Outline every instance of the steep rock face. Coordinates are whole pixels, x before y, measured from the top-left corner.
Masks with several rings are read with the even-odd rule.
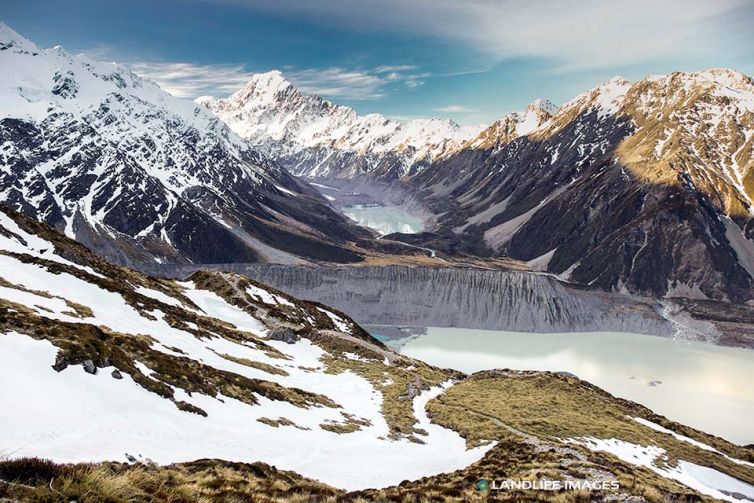
[[[541,127],[527,135],[492,145],[470,146],[439,161],[412,179],[412,183],[441,216],[438,234],[471,252],[510,256],[574,282],[647,295],[721,299],[742,302],[754,298],[753,184],[754,168],[754,83],[749,77],[732,71],[715,69],[704,72],[649,77],[633,85],[618,77],[568,102]]]
[[[304,267],[231,265],[233,270],[274,286],[293,295],[326,303],[351,313],[359,323],[417,326],[443,326],[544,332],[609,330],[666,335],[673,333],[673,326],[656,312],[660,305],[640,299],[598,292],[587,292],[566,287],[551,277],[520,272],[455,268],[372,267],[312,268]]]
[[[438,118],[413,120],[404,122],[389,119],[379,114],[359,115],[351,108],[334,104],[318,96],[302,93],[283,77],[279,70],[256,75],[241,89],[226,99],[201,98],[197,100],[216,114],[236,132],[296,175],[321,178],[350,178],[365,175],[391,180],[418,172],[434,159],[456,148],[479,132],[478,128],[460,126],[452,121]]]
[[[5,70],[0,78],[0,200],[27,215],[45,221],[119,263],[151,261],[213,263],[271,261],[297,262],[304,258],[340,261],[360,260],[358,255],[343,245],[364,233],[330,208],[317,192],[250,148],[247,143],[200,106],[173,97],[119,65],[94,61],[82,56],[70,56],[62,48],[41,49],[6,26],[0,24],[0,66]]]

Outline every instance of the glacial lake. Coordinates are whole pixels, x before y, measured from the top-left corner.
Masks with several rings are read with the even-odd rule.
[[[411,234],[423,231],[423,224],[421,220],[398,207],[392,206],[362,205],[347,206],[340,209],[343,213],[361,225],[375,230],[383,235],[398,232]]]
[[[437,366],[456,369],[468,373],[486,369],[503,368],[532,370],[567,371],[608,391],[613,395],[637,402],[668,418],[722,437],[739,444],[754,444],[754,350],[723,347],[656,336],[609,332],[543,334],[452,328],[428,328],[425,334],[388,342],[400,344],[401,353]],[[379,327],[373,327],[374,332],[379,336]]]

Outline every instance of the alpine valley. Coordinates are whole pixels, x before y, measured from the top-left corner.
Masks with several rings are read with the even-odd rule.
[[[422,203],[425,217],[433,222],[432,232],[414,236],[393,236],[414,244],[422,244],[451,256],[507,257],[526,262],[531,269],[551,273],[563,280],[610,290],[658,296],[675,296],[745,302],[754,298],[754,80],[732,70],[714,69],[702,72],[652,76],[633,84],[617,77],[558,107],[539,99],[519,113],[512,113],[478,133],[448,121],[422,120],[399,123],[377,115],[359,116],[352,110],[300,92],[276,72],[255,76],[246,86],[225,100],[199,100],[242,136],[297,175],[330,184],[345,179],[366,186],[392,182],[392,190]]]
[[[754,501],[754,450],[611,394],[567,371],[493,369],[468,374],[413,358],[370,327],[457,327],[534,332],[608,331],[697,340],[744,352],[754,347],[754,80],[726,69],[648,77],[633,84],[617,77],[559,106],[540,99],[486,127],[466,127],[444,119],[393,120],[377,114],[365,115],[299,90],[278,71],[258,74],[228,98],[179,99],[122,65],[40,47],[0,22],[0,502],[317,502],[594,501],[659,502]],[[422,232],[382,234],[346,216],[348,207],[398,209],[422,222]]]
[[[613,325],[602,316],[598,323],[573,321],[575,312],[605,313],[604,303],[614,301],[596,292],[610,292],[632,307],[623,313],[633,321],[616,323],[621,330],[657,334],[678,333],[710,341],[751,347],[754,343],[754,193],[754,81],[746,75],[724,69],[650,77],[632,84],[619,76],[558,106],[538,99],[521,112],[511,113],[479,132],[437,119],[400,123],[378,115],[358,116],[353,110],[300,92],[278,72],[255,75],[248,84],[226,99],[197,99],[239,134],[291,172],[312,182],[338,209],[360,203],[398,207],[425,222],[426,230],[412,234],[393,233],[382,238],[383,243],[400,241],[435,258],[424,261],[437,269],[433,273],[410,268],[396,284],[395,274],[381,267],[367,272],[304,268],[303,276],[293,268],[234,268],[293,293],[317,299],[357,313],[361,322],[404,324],[412,317],[422,319],[422,325],[545,331],[558,329],[587,330]],[[581,303],[585,295],[601,305],[563,310],[553,304],[550,286],[568,291],[567,302]],[[446,270],[463,264],[497,271],[457,274]],[[512,305],[502,311],[494,309],[501,287]],[[550,277],[522,282],[513,271],[525,271]],[[450,275],[463,283],[450,294],[442,293]],[[364,291],[363,297],[331,287],[334,277],[352,292]],[[542,303],[553,320],[539,325]],[[471,305],[458,310],[456,294]],[[471,280],[469,275],[486,276],[485,281]],[[489,309],[478,308],[490,298]]]
[[[479,498],[478,480],[548,478],[576,488],[561,494],[569,502],[599,496],[599,500],[673,501],[754,498],[754,451],[674,422],[565,373],[488,371],[469,376],[407,358],[384,346],[343,313],[316,303],[302,301],[240,275],[200,270],[183,281],[156,279],[110,263],[48,226],[6,209],[0,212],[0,372],[3,391],[0,397],[0,441],[7,459],[0,461],[0,497],[10,501],[411,501],[457,501]],[[529,498],[526,488],[513,489],[504,496],[517,501]]]

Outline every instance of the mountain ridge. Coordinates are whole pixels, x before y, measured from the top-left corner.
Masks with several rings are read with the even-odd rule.
[[[328,260],[352,262],[362,259],[347,243],[369,235],[330,208],[316,190],[291,176],[277,164],[257,152],[219,120],[191,101],[174,98],[150,81],[141,78],[122,65],[97,62],[85,56],[71,56],[61,48],[41,49],[5,25],[0,25],[0,62],[8,70],[0,79],[0,137],[1,141],[0,200],[31,216],[45,220],[122,264],[148,261],[218,263],[233,261],[285,261]],[[214,242],[218,246],[206,247],[203,242]]]
[[[715,69],[651,77],[632,83],[616,77],[570,100],[542,127],[523,137],[478,148],[466,148],[438,161],[408,182],[442,215],[437,231],[451,243],[460,239],[494,256],[500,254],[524,261],[572,282],[652,296],[681,296],[745,302],[752,299],[754,243],[752,195],[754,191],[754,85],[750,77],[731,70]]]
[[[232,129],[281,163],[296,175],[308,177],[352,176],[358,174],[377,172],[388,178],[397,178],[415,172],[428,162],[473,136],[479,128],[461,126],[449,119],[433,118],[396,121],[377,114],[358,115],[352,108],[335,104],[315,94],[304,94],[283,77],[282,71],[274,70],[253,76],[246,84],[226,99],[203,97],[196,100],[226,122]],[[349,163],[356,165],[349,169],[342,167]]]

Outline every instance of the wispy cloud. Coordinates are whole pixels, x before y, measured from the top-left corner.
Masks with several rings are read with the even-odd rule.
[[[379,74],[383,73],[404,72],[414,70],[417,68],[413,65],[383,65],[378,67],[374,69],[374,72]]]
[[[359,70],[351,70],[335,67],[322,69],[309,69],[286,72],[285,77],[304,92],[317,94],[328,97],[334,97],[342,99],[361,100],[372,100],[382,98],[385,94],[385,79],[371,72]]]
[[[284,72],[285,77],[304,92],[313,93],[328,97],[355,100],[374,100],[382,97],[399,87],[414,88],[420,86],[430,74],[417,72],[414,65],[396,65],[394,66],[381,66],[371,69],[348,69],[336,67],[317,69],[291,70]]]
[[[383,97],[397,86],[411,88],[419,86],[429,74],[416,72],[413,65],[387,65],[369,69],[350,69],[338,67],[301,69],[288,68],[284,72],[284,76],[303,92],[317,94],[330,98],[353,100],[375,100]],[[244,85],[254,74],[241,65],[199,65],[183,62],[139,62],[131,65],[134,72],[157,83],[174,96],[192,98],[203,95],[224,96],[232,93]]]
[[[447,113],[468,113],[475,112],[477,109],[466,107],[466,106],[451,104],[453,105],[448,105],[432,109],[434,112]]]
[[[459,42],[475,49],[482,55],[498,59],[513,57],[540,57],[552,60],[556,69],[572,70],[617,67],[702,54],[715,54],[721,51],[749,51],[752,39],[750,24],[737,22],[742,16],[751,18],[751,0],[610,0],[546,0],[531,2],[516,0],[316,0],[203,0],[210,2],[228,3],[258,10],[272,11],[336,27],[345,26],[362,31],[401,32]]]
[[[254,73],[245,70],[243,66],[203,65],[197,65],[189,63],[151,62],[140,62],[131,65],[132,70],[136,73],[157,83],[164,89],[175,96],[192,98],[203,95],[225,95],[230,94],[244,85]]]

